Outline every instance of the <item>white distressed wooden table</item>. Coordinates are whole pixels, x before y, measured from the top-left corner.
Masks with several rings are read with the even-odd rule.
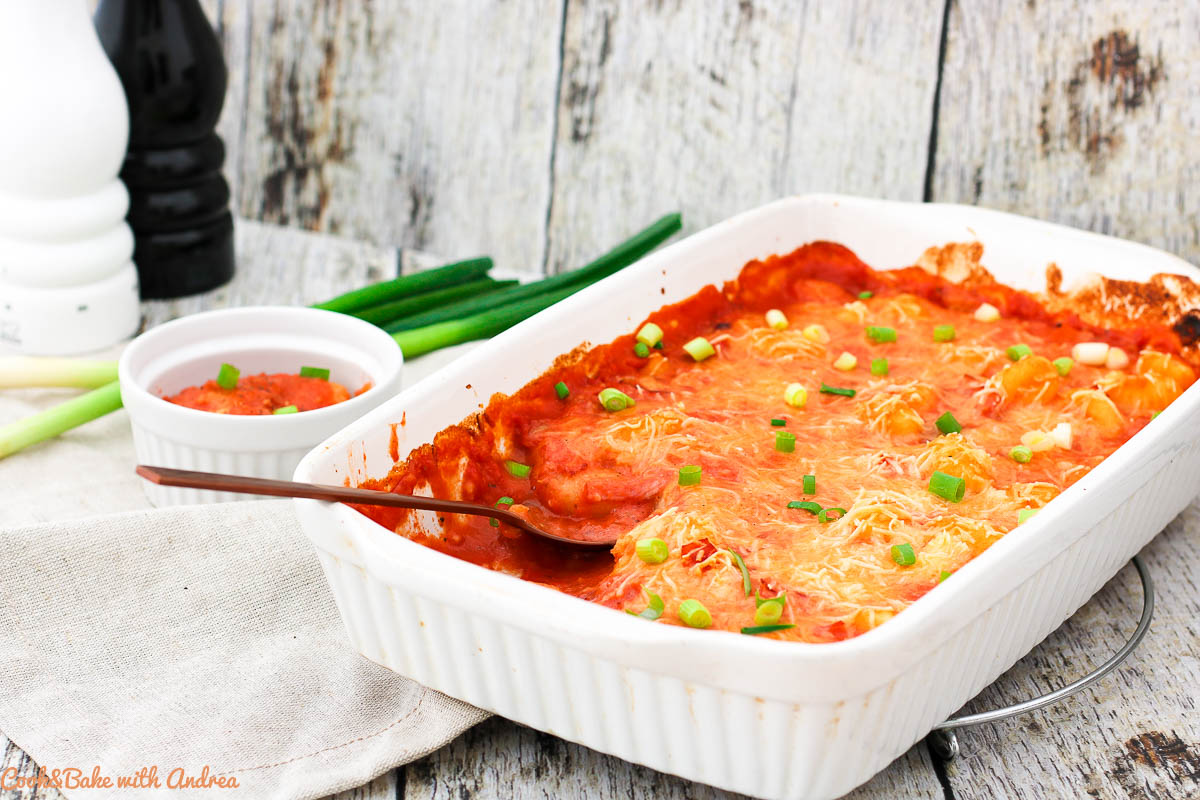
[[[1142,552],[1160,592],[1158,610],[1148,637],[1125,665],[1085,693],[1028,716],[961,733],[962,756],[946,764],[936,759],[922,742],[850,796],[858,800],[907,800],[919,798],[1200,798],[1200,633],[1200,505],[1193,505]],[[340,796],[338,800],[400,800],[470,798],[515,798],[725,800],[733,795],[642,768],[494,717],[438,752]],[[339,238],[241,221],[238,226],[238,275],[231,285],[198,298],[144,304],[147,325],[203,309],[265,302],[312,303],[364,282],[392,276],[401,262],[426,261],[422,257]],[[981,710],[1020,700],[1057,688],[1101,662],[1134,628],[1142,599],[1133,571],[1127,568],[1066,624],[964,709]],[[3,737],[3,769],[31,775],[38,765]],[[53,458],[56,449],[88,435],[85,427],[18,457]],[[57,791],[0,791],[0,800],[56,800]],[[121,412],[95,424],[125,424]],[[444,361],[454,354],[446,352],[427,357]],[[414,362],[422,372],[431,364]]]

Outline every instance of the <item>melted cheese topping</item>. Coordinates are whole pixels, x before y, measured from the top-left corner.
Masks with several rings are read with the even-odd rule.
[[[1147,350],[1122,370],[1076,364],[1063,376],[1052,362],[1096,332],[1012,316],[982,322],[971,308],[949,309],[920,296],[882,289],[866,300],[823,281],[806,278],[792,282],[794,302],[777,302],[790,324],[781,331],[768,326],[763,310],[733,307],[702,331],[718,352],[698,364],[680,350],[686,327],[664,318],[667,347],[620,369],[596,361],[545,379],[566,378],[572,392],[565,402],[538,399],[504,414],[505,399],[489,407],[476,447],[532,466],[527,481],[500,475],[493,466],[465,467],[452,478],[469,488],[461,495],[491,502],[504,493],[516,498],[515,510],[542,526],[573,535],[619,533],[611,562],[557,573],[512,550],[482,556],[489,541],[511,542],[516,534],[493,528],[488,540],[485,521],[456,519],[435,547],[538,580],[614,608],[642,611],[651,592],[661,597],[666,610],[655,624],[683,624],[677,613],[683,600],[700,600],[716,629],[735,631],[755,624],[756,597],[787,596],[781,623],[793,626],[770,636],[818,643],[856,636],[890,619],[1015,527],[1021,510],[1040,508],[1089,471],[1195,380],[1193,368],[1175,355]],[[419,457],[393,474],[388,486],[399,491],[437,482]],[[961,503],[942,499],[927,488],[934,470],[963,479],[967,488]],[[636,554],[636,543],[649,537],[665,540],[670,553],[663,563],[648,564]],[[611,385],[635,400],[634,407],[612,413],[597,402],[597,391]],[[787,505],[801,500],[846,510],[823,524],[815,514]],[[699,485],[679,486],[679,469],[687,464],[703,467]],[[866,336],[867,325],[895,328],[896,342],[879,343]],[[801,409],[787,404],[784,390],[797,382],[808,391]],[[1028,463],[1013,460],[1012,448],[1037,433]],[[934,420],[950,411],[963,430],[942,435]],[[893,557],[893,546],[908,544],[916,562],[905,566]],[[934,341],[933,328],[953,324],[957,336],[950,342]],[[779,431],[795,435],[794,452],[775,448]],[[847,371],[834,366],[843,352],[856,356],[857,366]],[[822,384],[854,390],[853,398],[820,392]],[[1013,361],[1005,350],[1025,344],[1033,353]],[[748,569],[752,596],[745,591],[735,552]],[[804,495],[803,476],[816,476],[816,494]],[[871,375],[870,364],[886,358],[887,375]],[[401,519],[382,520],[404,532]]]

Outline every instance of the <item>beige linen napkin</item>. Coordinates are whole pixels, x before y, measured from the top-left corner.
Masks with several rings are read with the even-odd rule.
[[[362,658],[350,647],[317,559],[295,520],[290,501],[251,501],[150,511],[0,530],[0,675],[0,729],[47,770],[75,769],[112,780],[112,789],[63,790],[68,797],[245,797],[314,798],[363,784],[379,774],[441,746],[486,716],[482,711],[426,689]],[[198,778],[207,774],[237,780],[238,789],[167,790],[171,775]],[[120,778],[156,768],[160,789],[135,791],[116,785]]]

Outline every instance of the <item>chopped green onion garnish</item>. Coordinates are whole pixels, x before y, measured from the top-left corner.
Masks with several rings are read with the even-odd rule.
[[[645,323],[636,335],[637,341],[645,344],[651,347],[658,347],[663,339],[663,331],[657,324],[651,323]]]
[[[505,466],[508,472],[513,476],[519,478],[523,478],[528,477],[531,471],[531,467],[527,465],[511,460],[505,460]]]
[[[682,486],[695,485],[701,483],[702,473],[702,467],[698,465],[685,465],[679,469],[678,485]]]
[[[754,617],[754,622],[756,626],[771,625],[778,623],[784,610],[783,603],[773,600],[767,600],[758,605]]]
[[[1152,420],[1158,416],[1163,412],[1155,410],[1151,413],[1150,418]]]
[[[555,384],[554,388],[557,396],[560,400],[564,400],[568,397],[570,393],[569,389],[565,383],[561,381]]]
[[[789,432],[780,431],[776,433],[775,447],[776,451],[783,452],[794,452],[795,449],[796,435]]]
[[[296,405],[289,405],[278,408],[273,411],[273,414],[277,415],[297,413],[299,409]]]
[[[770,420],[770,424],[775,427],[781,427],[786,426],[786,420],[782,418],[773,418]]]
[[[756,635],[770,633],[790,629],[796,626],[793,624],[775,624],[773,625],[768,625],[744,627],[741,629],[741,633],[747,635]]]
[[[662,341],[659,341],[659,342],[653,345],[653,348],[661,351],[662,350],[664,349],[664,345]]]
[[[232,365],[224,362],[220,367],[216,381],[218,385],[222,388],[231,390],[236,388],[240,372],[237,368]]]
[[[937,428],[942,434],[957,433],[962,431],[962,426],[953,415],[951,412],[947,411],[936,420],[935,424]]]
[[[856,394],[856,390],[854,389],[829,386],[822,381],[820,389],[820,393],[824,393],[848,397],[854,397]]]
[[[893,561],[900,566],[910,566],[915,564],[916,558],[914,550],[911,544],[906,543],[891,546],[891,556]]]
[[[712,622],[712,616],[700,601],[693,599],[686,599],[679,605],[678,616],[686,625],[696,628],[708,628]]]
[[[1018,510],[1018,525],[1024,524],[1031,518],[1038,513],[1040,509],[1032,508],[1026,508]]]
[[[1019,445],[1012,448],[1010,452],[1010,457],[1015,461],[1019,463],[1028,463],[1032,458],[1033,453],[1031,449],[1024,445]]]
[[[946,342],[953,341],[956,337],[956,331],[954,325],[936,325],[933,330],[933,340],[936,342]]]
[[[887,342],[895,342],[897,339],[897,333],[895,329],[891,327],[877,326],[868,326],[866,329],[866,336],[876,342],[884,343]]]
[[[870,371],[873,376],[887,376],[889,373],[889,366],[888,359],[884,358],[873,358],[870,364]]]
[[[938,580],[939,583],[944,582],[947,578],[951,576],[951,572],[944,570],[940,572]]]
[[[784,400],[791,406],[798,408],[805,407],[807,400],[807,391],[803,385],[799,383],[793,383],[788,385],[785,389]]]
[[[499,522],[497,519],[493,518],[489,518],[489,524],[493,527],[499,527]]]
[[[781,330],[786,329],[788,325],[788,321],[785,314],[780,309],[771,309],[766,312],[766,321],[769,326],[776,330]]]
[[[495,506],[510,506],[514,504],[514,498],[507,496],[503,496],[496,501]]]
[[[816,490],[816,480],[815,475],[807,474],[802,477],[802,485],[803,493],[807,495],[815,494]]]
[[[732,558],[735,564],[740,570],[742,578],[744,594],[749,597],[751,593],[751,580],[749,572],[742,557],[735,550],[729,549],[727,551]]]
[[[306,366],[302,366],[299,373],[301,377],[316,378],[322,380],[329,380],[330,374],[330,370],[326,368],[322,368]]]
[[[779,595],[773,598],[763,598],[759,596],[756,589],[755,596],[756,608],[761,607],[764,603],[773,602],[777,602],[782,606],[786,606],[787,597],[786,592],[781,591]]]
[[[637,357],[642,358],[648,358],[650,349],[644,342],[637,342],[634,347],[634,352]]]
[[[839,507],[828,507],[820,510],[817,514],[817,518],[820,523],[828,523],[841,518],[846,514],[846,509]],[[838,512],[836,517],[832,519],[828,516],[830,512]]]
[[[938,471],[933,471],[928,487],[930,492],[944,499],[954,502],[959,502],[963,499],[965,492],[965,483],[964,479]]]
[[[622,411],[635,405],[635,401],[627,395],[619,390],[612,388],[605,388],[599,394],[599,401],[606,410],[613,412]]]
[[[660,596],[654,593],[644,589],[644,593],[648,600],[648,607],[640,613],[631,611],[627,609],[626,613],[653,621],[659,618],[665,609],[665,606]]]
[[[650,564],[658,564],[663,562],[669,557],[669,548],[666,542],[659,538],[645,538],[637,541],[635,548],[637,556],[644,562]]]
[[[808,511],[813,514],[818,514],[822,511],[822,507],[818,503],[811,501],[791,501],[787,504],[787,508],[792,509],[799,509]]]
[[[859,293],[858,296],[859,299],[869,299],[873,296],[873,292],[868,290],[864,290]]]
[[[1072,358],[1064,356],[1053,360],[1052,363],[1059,375],[1064,377],[1068,375],[1072,368],[1074,361]]]
[[[1032,350],[1027,344],[1016,344],[1007,348],[1006,352],[1008,357],[1013,361],[1018,361],[1023,358],[1032,354]]]
[[[704,337],[697,337],[683,345],[683,349],[697,362],[703,361],[717,353],[711,343]]]

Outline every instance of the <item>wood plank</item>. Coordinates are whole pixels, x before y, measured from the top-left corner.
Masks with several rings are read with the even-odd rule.
[[[39,774],[39,766],[15,744],[0,733],[0,774],[6,775],[6,783],[10,785],[34,779]],[[1,800],[63,800],[63,795],[55,788],[31,788],[24,786],[19,789],[0,790]]]
[[[596,0],[568,4],[554,165],[549,264],[552,272],[588,259],[662,213],[682,209],[687,232],[705,227],[732,214],[791,192],[838,191],[901,199],[922,198],[943,11],[943,0],[795,4],[786,0],[752,0],[721,4]]]
[[[325,800],[398,800],[402,773],[394,770],[381,775],[367,784],[329,796]]]
[[[217,130],[225,145],[226,155],[223,172],[230,187],[231,209],[237,214],[237,199],[240,195],[241,165],[245,133],[247,73],[251,29],[249,24],[250,4],[237,0],[200,0],[200,4],[213,27],[222,46],[228,75],[226,95]]]
[[[960,797],[1018,797],[1038,786],[1038,798],[1200,798],[1200,707],[1196,691],[1200,683],[1200,624],[1200,505],[1194,503],[1142,552],[1157,589],[1156,613],[1149,633],[1127,662],[1096,685],[1073,698],[1028,715],[963,731],[958,736],[962,754],[945,766],[950,785]],[[1129,566],[1062,627],[967,706],[963,713],[972,713],[1026,700],[1069,683],[1106,659],[1133,631],[1141,610],[1141,589],[1134,570]]]
[[[357,241],[238,219],[235,225],[235,247],[237,270],[234,279],[227,285],[200,295],[168,301],[151,301],[142,303],[144,328],[184,315],[210,309],[259,304],[303,305],[322,301],[345,291],[396,276],[400,260],[396,250]]]
[[[245,216],[373,241],[433,250],[454,258],[489,253],[510,268],[539,272],[543,254],[562,4],[554,0],[515,3],[459,1],[440,3],[435,14],[420,0],[382,0],[372,4],[274,0],[246,5],[250,17],[238,209]]]
[[[1149,243],[1196,262],[1200,257],[1200,137],[1200,58],[1195,34],[1200,25],[1200,6],[1161,0],[1110,0],[1094,3],[996,3],[983,0],[964,0],[951,4],[933,187],[934,200],[977,203]]]
[[[616,797],[631,800],[734,800],[745,797],[638,766],[499,718],[492,718],[472,729],[450,745],[405,768],[403,800],[452,800],[463,797],[520,800],[551,797],[575,800],[608,800]],[[846,796],[850,800],[908,800],[912,798],[942,799],[943,795],[923,745],[916,746],[864,786]]]

